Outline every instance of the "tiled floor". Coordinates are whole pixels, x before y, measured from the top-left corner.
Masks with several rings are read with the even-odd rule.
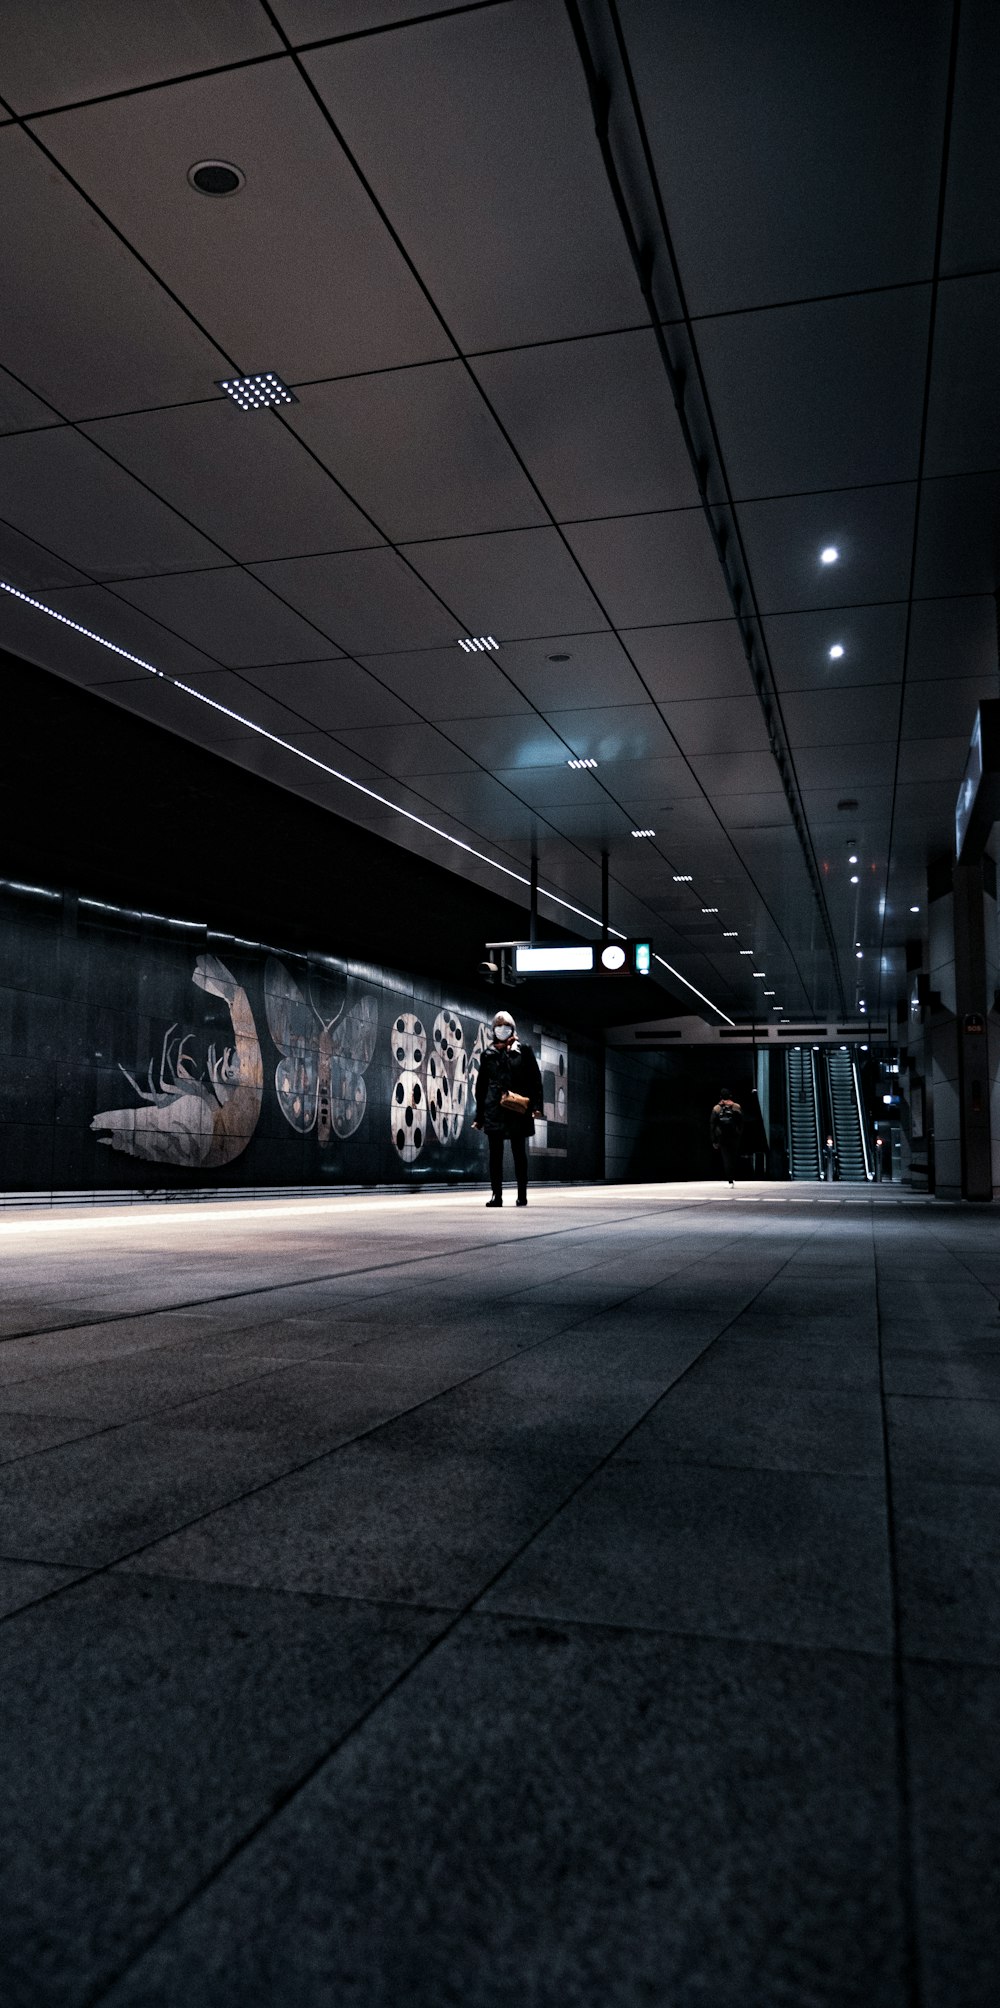
[[[994,2008],[1000,1997],[1000,1247],[993,1214],[850,1189],[650,1187],[535,1192],[528,1212],[485,1213],[479,1193],[0,1214],[0,1693],[0,1994],[14,2008],[708,2008]]]

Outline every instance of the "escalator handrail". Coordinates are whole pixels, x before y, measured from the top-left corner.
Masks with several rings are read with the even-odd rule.
[[[874,1169],[867,1131],[866,1117],[860,1090],[859,1070],[853,1053],[850,1060],[852,1082],[864,1157],[866,1179],[870,1182],[874,1182]]]

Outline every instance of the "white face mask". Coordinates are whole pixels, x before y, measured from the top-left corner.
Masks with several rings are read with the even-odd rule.
[[[510,1040],[513,1036],[512,1028],[502,1024],[494,1027],[493,1034],[494,1040],[499,1043],[504,1043]]]

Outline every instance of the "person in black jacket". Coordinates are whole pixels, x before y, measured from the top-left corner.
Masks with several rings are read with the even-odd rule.
[[[533,1049],[518,1040],[515,1022],[509,1012],[501,1011],[494,1016],[491,1041],[480,1061],[475,1090],[476,1112],[473,1128],[485,1131],[488,1142],[492,1195],[488,1207],[502,1207],[503,1158],[505,1137],[510,1141],[517,1184],[517,1206],[527,1205],[527,1140],[534,1130],[534,1117],[543,1112],[543,1085]],[[512,1095],[523,1098],[523,1109],[511,1104],[504,1106],[504,1097]]]
[[[743,1113],[740,1105],[724,1092],[712,1110],[710,1122],[710,1135],[712,1146],[721,1154],[724,1174],[732,1187],[738,1157],[743,1128]]]

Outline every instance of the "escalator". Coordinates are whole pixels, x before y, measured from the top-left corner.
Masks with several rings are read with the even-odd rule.
[[[867,1182],[873,1177],[871,1154],[865,1127],[856,1061],[852,1053],[844,1049],[833,1049],[824,1054],[829,1106],[835,1145],[839,1161],[839,1178],[847,1182]]]
[[[792,1179],[820,1181],[821,1176],[820,1124],[814,1056],[811,1049],[796,1048],[785,1051],[786,1068],[790,1170]]]

